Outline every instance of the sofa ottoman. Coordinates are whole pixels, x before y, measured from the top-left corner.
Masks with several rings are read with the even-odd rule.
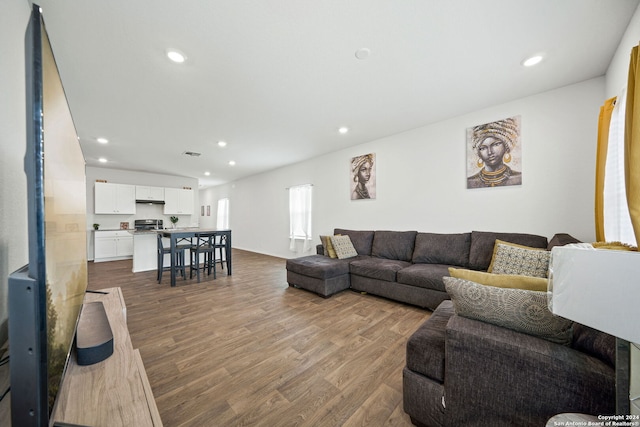
[[[312,255],[304,257],[292,259],[288,259],[286,263],[287,275],[287,281],[290,286],[307,290],[315,293],[325,298],[339,292],[350,288],[349,259],[342,260],[321,255]]]

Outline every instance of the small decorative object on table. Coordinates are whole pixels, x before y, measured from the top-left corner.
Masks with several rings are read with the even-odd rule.
[[[98,223],[94,223],[93,226],[94,230],[98,230],[99,229],[99,225]]]
[[[179,220],[179,218],[175,216],[171,216],[170,219],[171,223],[172,221],[173,227],[174,228],[176,228],[176,225]]]
[[[120,222],[120,229],[123,230],[128,230],[129,228],[129,222]]]

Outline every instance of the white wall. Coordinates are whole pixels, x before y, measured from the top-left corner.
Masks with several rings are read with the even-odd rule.
[[[337,152],[221,186],[201,191],[201,197],[214,203],[221,197],[230,197],[230,221],[234,247],[287,258],[302,255],[288,251],[288,196],[286,188],[297,184],[310,183],[314,185],[313,231],[315,235],[331,233],[334,228],[412,230],[435,232],[463,232],[475,230],[525,232],[544,235],[550,238],[557,232],[565,232],[585,241],[594,241],[594,209],[593,192],[597,121],[600,106],[604,98],[604,77],[500,105]],[[508,117],[520,114],[522,122],[522,160],[523,184],[519,186],[466,190],[466,129],[472,126]],[[377,200],[350,201],[349,161],[352,156],[376,152],[377,184]]]
[[[608,99],[614,96],[618,96],[623,88],[627,86],[628,73],[629,67],[631,49],[640,43],[640,4],[634,14],[626,30],[614,56],[609,66],[606,76],[606,98]]]
[[[24,158],[26,146],[25,77],[24,37],[29,18],[30,8],[28,2],[21,0],[4,0],[0,17],[0,70],[0,129],[0,284],[0,346],[7,339],[8,333],[7,328],[8,308],[7,275],[28,262],[26,176],[24,172]]]

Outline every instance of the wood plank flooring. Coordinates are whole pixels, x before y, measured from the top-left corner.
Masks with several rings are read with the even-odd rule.
[[[121,286],[127,307],[128,324],[133,345],[140,350],[164,426],[412,426],[402,407],[402,369],[405,363],[405,341],[430,315],[429,311],[369,295],[363,295],[347,290],[326,300],[308,291],[287,287],[285,260],[234,249],[234,275],[228,276],[219,270],[217,280],[205,275],[202,281],[178,279],[176,288],[169,287],[169,275],[165,273],[162,284],[156,284],[155,272],[131,273],[131,260],[89,264],[89,289]]]

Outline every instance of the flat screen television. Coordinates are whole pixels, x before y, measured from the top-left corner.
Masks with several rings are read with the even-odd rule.
[[[55,404],[58,389],[67,365],[88,280],[87,275],[86,186],[85,163],[39,6],[34,5],[25,35],[27,140],[24,167],[27,179],[28,214],[28,264],[9,276],[9,329],[11,418],[13,427],[49,425],[49,418]]]

